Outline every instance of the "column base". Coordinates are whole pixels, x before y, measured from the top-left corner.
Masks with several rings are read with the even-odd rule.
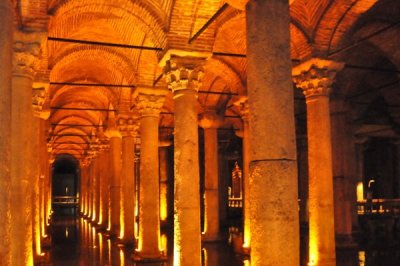
[[[118,246],[135,246],[136,248],[137,244],[137,239],[133,238],[135,239],[127,239],[123,238],[123,239],[118,238]]]
[[[250,256],[250,247],[244,247],[243,244],[244,244],[243,237],[242,233],[238,234],[237,233],[232,235],[232,244],[235,255],[236,254],[243,256]]]
[[[221,242],[225,240],[220,234],[214,235],[202,234],[201,237],[202,242]]]
[[[160,253],[161,254],[144,254],[138,251],[135,251],[131,258],[136,262],[146,263],[157,262],[166,262],[168,261],[168,257],[164,254]]]

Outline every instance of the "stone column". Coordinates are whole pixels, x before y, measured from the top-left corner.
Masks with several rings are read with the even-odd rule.
[[[169,217],[168,218],[169,209],[170,211],[168,204],[168,193],[169,195],[168,186],[168,148],[170,144],[170,143],[166,142],[164,143],[160,143],[159,150],[160,175],[160,220],[163,222],[167,222]]]
[[[314,58],[300,65],[296,66],[293,70],[294,81],[299,88],[303,89],[306,98],[307,112],[308,154],[309,170],[309,262],[319,266],[327,266],[336,265],[335,246],[334,207],[333,193],[332,158],[331,133],[329,103],[329,91],[334,80],[336,74],[344,65],[340,63]]]
[[[112,235],[119,235],[120,219],[120,192],[121,188],[120,183],[120,179],[122,163],[121,158],[121,133],[115,128],[109,128],[106,133],[110,140],[111,177],[110,181],[109,190],[109,210],[108,229]]]
[[[299,229],[297,172],[293,91],[293,86],[291,80],[290,39],[289,25],[290,21],[288,1],[277,0],[261,1],[250,0],[246,6],[247,26],[247,75],[249,114],[250,173],[249,182],[249,188],[251,244],[251,265],[299,265]]]
[[[1,163],[0,168],[0,191],[3,191],[0,195],[0,219],[2,222],[2,226],[0,226],[0,239],[2,239],[0,246],[0,258],[2,258],[2,263],[6,266],[11,265],[11,248],[10,250],[11,240],[10,201],[10,192],[11,182],[10,171],[11,157],[10,153],[11,147],[11,84],[12,62],[12,51],[13,37],[12,33],[13,29],[13,13],[11,1],[1,1],[0,6],[0,60],[1,64],[0,79],[0,123],[2,126],[2,131],[0,141],[0,159]]]
[[[99,194],[99,188],[100,184],[99,179],[99,171],[98,166],[99,168],[98,156],[98,152],[97,147],[92,147],[91,151],[93,155],[92,164],[92,185],[90,189],[91,189],[92,193],[92,204],[91,221],[95,223],[98,219],[98,215],[99,209],[98,211],[99,203],[98,205],[99,199],[98,200]]]
[[[352,182],[348,167],[347,166],[346,161],[351,161],[350,155],[348,151],[348,146],[351,145],[348,141],[348,130],[346,122],[346,107],[343,99],[332,99],[330,102],[331,116],[332,128],[331,126],[332,140],[332,158],[334,193],[334,209],[336,241],[336,246],[343,246],[354,245],[352,238],[352,217],[351,200],[349,188]],[[355,186],[353,192],[355,194]]]
[[[236,102],[240,109],[240,114],[242,119],[243,127],[241,134],[242,140],[242,146],[243,168],[243,253],[249,253],[250,247],[251,236],[250,227],[250,218],[249,185],[249,172],[250,156],[249,133],[249,113],[248,98],[244,96]]]
[[[202,66],[205,60],[191,56],[182,57],[171,55],[164,70],[167,78],[167,83],[173,94],[175,109],[174,117],[175,121],[174,150],[174,171],[175,175],[174,190],[174,265],[185,265],[197,266],[201,265],[201,238],[200,215],[200,186],[198,148],[198,133],[197,92],[201,84],[201,79],[203,75],[203,71]]]
[[[135,256],[138,259],[161,259],[161,253],[159,240],[160,236],[159,194],[159,161],[158,148],[159,136],[158,132],[159,114],[165,98],[166,90],[160,89],[149,89],[141,88],[135,90],[135,96],[137,100],[136,106],[140,114],[140,132],[141,140],[139,196],[139,239],[138,248]]]
[[[134,161],[134,143],[138,128],[131,114],[125,119],[119,119],[123,123],[119,125],[122,136],[122,162],[121,185],[121,222],[120,239],[127,244],[135,242],[135,188]]]
[[[33,250],[32,246],[33,240],[32,231],[32,184],[35,171],[33,171],[31,162],[34,155],[32,143],[33,125],[32,94],[32,90],[34,70],[38,62],[38,57],[40,53],[40,37],[38,33],[29,34],[20,32],[15,32],[14,53],[12,84],[11,137],[12,135],[11,146],[11,225],[12,223],[11,232],[12,240],[11,244],[12,254],[12,265],[33,265]]]
[[[108,161],[109,163],[109,146],[106,139],[101,140],[99,156],[98,158],[99,162],[99,168],[100,192],[100,196],[99,200],[100,208],[98,224],[105,228],[107,228],[109,199],[108,195],[109,191],[109,183],[110,177]]]
[[[202,238],[205,241],[215,241],[220,240],[219,207],[219,181],[218,158],[218,132],[217,128],[221,119],[217,115],[215,110],[207,110],[202,116],[199,124],[204,130],[204,171],[205,175],[204,196],[204,230]]]

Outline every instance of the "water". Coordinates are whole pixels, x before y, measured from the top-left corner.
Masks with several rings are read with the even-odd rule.
[[[95,227],[89,222],[82,218],[65,218],[54,221],[51,228],[52,242],[51,248],[45,251],[46,254],[38,265],[71,266],[104,266],[115,265],[128,266],[132,265],[161,266],[172,266],[172,259],[165,262],[151,263],[140,263],[134,262],[131,258],[134,248],[133,246],[128,246],[118,245],[118,240],[112,240],[103,232]],[[400,248],[398,236],[385,238],[381,236],[378,238],[364,238],[357,248],[351,249],[337,250],[337,266],[400,266]],[[203,245],[202,254],[203,262],[203,266],[250,266],[249,262],[244,257],[235,255],[231,245],[226,242],[220,242],[216,243],[207,243]],[[171,232],[163,232],[162,237],[163,246],[169,258],[171,258],[173,245],[171,236]],[[302,233],[301,242],[301,266],[307,266],[307,236]]]

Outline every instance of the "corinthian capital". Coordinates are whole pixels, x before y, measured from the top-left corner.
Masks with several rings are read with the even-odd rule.
[[[47,82],[34,82],[33,86],[32,101],[32,105],[35,117],[41,118],[45,120],[49,118],[50,114],[49,101],[49,97],[48,93],[49,83]]]
[[[170,59],[166,61],[166,64],[164,68],[164,72],[168,86],[173,92],[186,89],[198,91],[201,85],[202,78],[204,74],[203,66],[205,62],[205,58],[201,58],[192,56],[179,56],[171,55]]]
[[[294,67],[292,71],[293,80],[297,87],[301,88],[306,98],[319,95],[328,95],[330,91],[332,85],[335,80],[336,74],[339,71],[344,67],[344,63],[327,60],[316,58],[310,60],[299,65]]]
[[[33,33],[27,33],[19,31],[14,32],[14,42],[13,65],[13,74],[20,76],[27,76],[32,78],[39,64],[39,59],[41,55],[41,44],[44,39],[45,35],[42,33],[35,32]]]
[[[141,117],[146,116],[156,116],[158,117],[165,100],[165,95],[169,92],[165,89],[157,88],[158,89],[150,88],[137,88],[134,95],[136,102],[136,107]]]
[[[132,136],[136,136],[139,128],[137,120],[135,119],[131,116],[121,116],[118,120],[118,126],[121,133],[123,137]]]

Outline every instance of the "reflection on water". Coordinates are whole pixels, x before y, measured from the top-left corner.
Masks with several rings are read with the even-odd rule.
[[[172,257],[173,247],[172,232],[162,232],[160,239],[160,246],[164,252],[169,258],[168,262],[148,263],[135,263],[131,258],[134,248],[133,246],[127,246],[118,245],[117,240],[111,239],[91,223],[84,219],[66,218],[54,222],[51,227],[52,245],[51,249],[47,251],[49,260],[44,263],[40,263],[40,265],[71,266],[77,265],[82,266],[98,265],[105,266],[117,265],[126,266],[134,265],[159,266],[172,266]],[[400,254],[399,241],[395,239],[389,242],[379,239],[379,241],[371,241],[363,243],[359,249],[348,250],[337,250],[337,266],[396,266],[400,265]],[[231,241],[224,243],[220,242],[216,243],[207,243],[203,244],[202,252],[203,266],[251,266],[250,261],[240,256],[235,256],[233,251],[236,239],[240,238],[240,231],[231,229],[227,238]],[[303,231],[301,239],[301,266],[307,266],[307,236]]]

